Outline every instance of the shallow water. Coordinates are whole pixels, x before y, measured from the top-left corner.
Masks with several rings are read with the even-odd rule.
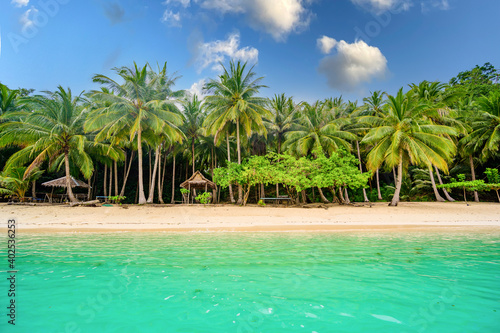
[[[474,234],[415,233],[407,234],[384,233],[322,234],[296,233],[208,233],[204,234],[132,233],[103,234],[17,235],[17,303],[16,332],[319,332],[500,332],[500,239],[498,235]],[[2,265],[2,275],[6,274],[6,237],[0,238]],[[7,281],[3,277],[0,284],[2,307],[7,304]],[[0,332],[9,331],[6,316],[2,315]]]

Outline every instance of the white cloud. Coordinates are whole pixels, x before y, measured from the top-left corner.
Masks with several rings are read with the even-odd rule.
[[[186,8],[190,6],[190,0],[166,0],[163,4],[167,5],[172,4],[177,5],[177,4],[182,6],[182,7]]]
[[[421,6],[422,12],[427,12],[433,9],[444,10],[449,10],[450,6],[448,0],[429,0],[425,1],[421,1]]]
[[[168,9],[164,11],[163,16],[161,20],[164,24],[165,23],[170,26],[177,27],[181,27],[181,21],[180,14],[179,12],[175,13]]]
[[[412,6],[416,3],[420,3],[423,12],[428,11],[432,9],[444,10],[448,10],[450,8],[449,4],[449,0],[351,0],[351,2],[365,9],[373,12],[379,14],[385,11],[390,10],[407,11]]]
[[[258,59],[258,49],[251,47],[247,47],[239,48],[240,44],[240,37],[239,33],[233,33],[225,40],[221,40],[205,43],[199,43],[196,50],[196,61],[198,64],[198,72],[200,72],[211,65],[213,70],[219,70],[220,68],[219,62],[223,62],[226,58],[233,59],[237,59],[245,62],[256,63]]]
[[[323,35],[322,37],[317,39],[317,45],[320,50],[323,54],[327,54],[331,52],[332,49],[336,46],[337,42],[334,38],[331,38],[327,36]]]
[[[196,2],[202,9],[221,14],[242,14],[248,23],[253,29],[262,31],[271,35],[275,40],[282,41],[292,32],[298,32],[308,26],[313,14],[305,6],[314,0],[212,0],[167,0],[163,3],[168,6],[172,6],[180,4],[185,8]]]
[[[33,16],[37,15],[38,11],[39,10],[34,7],[32,5],[32,7],[22,14],[20,18],[20,22],[22,26],[22,30],[24,31],[30,28],[34,25],[34,21],[32,20]]]
[[[203,88],[206,82],[206,80],[204,79],[202,79],[197,82],[193,83],[191,87],[185,91],[187,91],[187,92],[190,96],[197,95],[200,100],[202,100],[205,96],[204,91],[203,93]]]
[[[280,41],[285,39],[290,32],[295,32],[308,26],[311,18],[311,13],[303,7],[304,0],[253,0],[251,1],[245,1],[246,6],[250,21],[250,25],[255,29],[259,30],[263,30],[268,33],[276,40]]]
[[[29,4],[29,0],[12,0],[11,3],[12,4],[16,7],[24,7],[28,5]]]
[[[352,3],[361,7],[377,12],[388,10],[393,8],[397,5],[401,3],[406,3],[409,1],[403,0],[351,0]]]
[[[337,53],[322,59],[319,66],[318,71],[326,76],[328,84],[332,88],[340,90],[351,91],[363,83],[369,82],[374,78],[383,78],[386,74],[388,70],[387,65],[387,60],[380,50],[376,47],[367,45],[364,41],[360,41],[350,44],[342,40],[336,44],[335,48]]]
[[[254,0],[246,0],[248,1],[242,0],[193,0],[200,4],[201,7],[208,9],[214,10],[221,13],[226,13],[231,12],[236,13],[245,12],[244,6],[245,2],[250,2]]]

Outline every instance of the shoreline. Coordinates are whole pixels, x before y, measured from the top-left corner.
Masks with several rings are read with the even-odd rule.
[[[373,203],[369,206],[360,204],[356,206],[320,205],[322,208],[272,207],[221,205],[161,205],[142,206],[84,207],[70,207],[66,205],[40,205],[32,206],[0,204],[1,228],[5,233],[8,218],[16,218],[17,231],[30,233],[61,232],[241,232],[355,232],[364,231],[403,232],[421,231],[442,232],[489,232],[500,233],[500,203],[473,203],[468,206],[462,202],[447,203],[427,202],[404,202],[395,207],[388,207],[386,203]],[[308,207],[319,207],[316,204]]]

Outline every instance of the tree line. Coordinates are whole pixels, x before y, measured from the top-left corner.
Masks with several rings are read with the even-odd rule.
[[[500,88],[498,71],[488,63],[460,73],[447,83],[423,81],[400,89],[394,94],[375,90],[361,102],[346,101],[340,96],[310,103],[296,101],[283,93],[267,99],[259,95],[266,86],[254,70],[245,63],[231,61],[228,66],[222,65],[222,74],[204,84],[204,98],[174,88],[179,76],[168,72],[166,63],[154,67],[150,65],[113,68],[115,78],[99,74],[93,76],[93,82],[100,84],[100,89],[74,95],[70,89],[62,87],[38,94],[26,89],[12,90],[0,83],[0,190],[0,194],[23,198],[30,187],[34,193],[37,182],[59,175],[65,176],[69,201],[77,201],[70,184],[72,176],[85,179],[90,186],[87,194],[123,197],[130,203],[175,202],[180,194],[176,187],[198,169],[219,184],[223,200],[244,205],[249,200],[251,189],[256,191],[256,200],[268,193],[286,193],[295,201],[350,202],[349,195],[356,201],[390,200],[390,205],[396,205],[401,199],[451,201],[462,192],[448,193],[454,186],[445,186],[453,176],[462,175],[472,181],[486,178],[486,170],[498,169],[500,132]],[[470,187],[475,200],[479,201],[478,189]]]

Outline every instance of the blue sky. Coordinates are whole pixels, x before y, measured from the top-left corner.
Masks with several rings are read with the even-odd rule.
[[[0,6],[0,81],[11,88],[25,87],[39,90],[55,90],[59,84],[76,92],[98,88],[91,80],[94,74],[112,75],[111,67],[130,66],[135,60],[140,66],[147,62],[153,65],[167,61],[170,72],[180,75],[176,88],[200,91],[204,80],[217,77],[219,60],[226,64],[232,57],[255,64],[255,70],[269,88],[262,90],[262,95],[267,96],[282,92],[299,100],[311,101],[343,95],[347,99],[360,100],[371,91],[380,90],[395,93],[400,87],[426,80],[447,81],[459,72],[487,62],[500,68],[500,19],[500,0],[209,0],[121,0],[3,0]]]

